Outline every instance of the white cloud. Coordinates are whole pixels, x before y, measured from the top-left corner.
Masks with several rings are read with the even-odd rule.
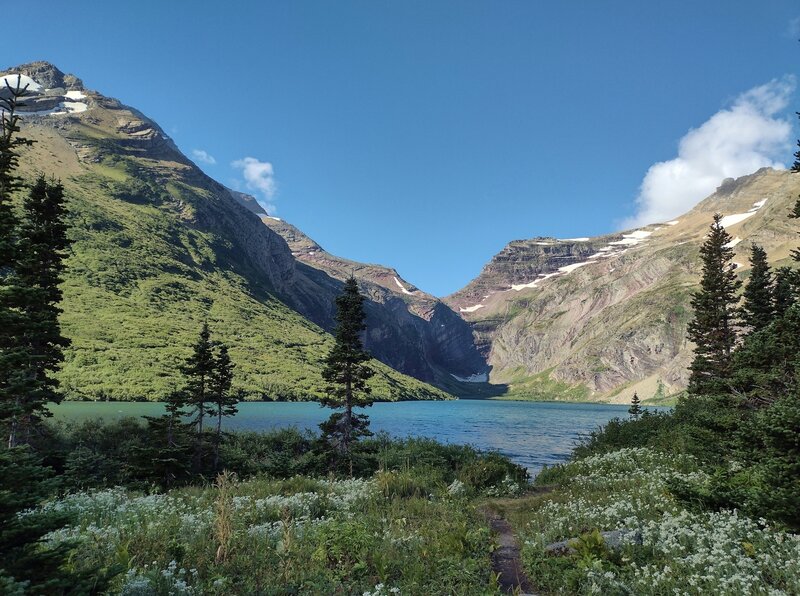
[[[204,164],[213,165],[217,163],[215,158],[206,151],[205,150],[193,149],[192,154],[196,161]]]
[[[800,16],[790,19],[787,31],[787,36],[791,38],[796,39],[799,34],[800,36]]]
[[[277,185],[274,176],[274,170],[272,164],[268,162],[262,162],[255,158],[251,157],[246,157],[232,162],[231,166],[237,169],[241,169],[247,188],[261,195],[262,201],[258,201],[270,214],[274,214],[276,209],[272,202],[277,191]]]
[[[762,167],[783,168],[780,158],[789,154],[791,123],[780,114],[787,106],[795,87],[795,77],[787,76],[749,90],[737,97],[730,107],[718,111],[699,127],[691,130],[680,140],[677,157],[671,160],[657,163],[650,167],[640,187],[636,214],[625,222],[626,227],[630,227],[669,220],[686,211],[715,190],[723,179],[750,174]]]

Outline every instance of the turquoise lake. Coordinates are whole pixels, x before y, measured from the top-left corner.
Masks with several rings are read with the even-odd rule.
[[[615,417],[627,417],[627,405],[583,404],[548,402],[524,402],[480,400],[378,403],[364,411],[370,416],[372,431],[385,431],[396,436],[419,436],[433,438],[443,442],[470,444],[483,450],[497,450],[535,473],[543,466],[566,461],[577,439]],[[317,430],[317,425],[331,414],[331,410],[309,402],[247,402],[239,405],[239,414],[225,421],[225,428],[259,431],[292,426],[303,429]],[[52,408],[57,420],[81,420],[101,417],[108,420],[129,416],[158,415],[163,412],[163,405],[156,403],[108,402],[65,402]]]

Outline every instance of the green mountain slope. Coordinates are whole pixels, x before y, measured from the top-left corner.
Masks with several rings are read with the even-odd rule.
[[[37,142],[22,155],[23,174],[30,179],[40,172],[60,178],[66,187],[73,243],[64,284],[63,330],[73,340],[59,377],[68,398],[160,400],[179,385],[177,366],[186,357],[203,321],[207,319],[217,338],[229,344],[237,366],[235,386],[248,399],[313,399],[325,391],[319,364],[333,342],[328,334],[297,311],[309,307],[301,290],[308,286],[285,241],[235,200],[230,191],[206,176],[187,159],[155,123],[117,101],[84,89],[80,81],[43,62],[7,70],[28,74],[43,87],[26,102],[22,134]],[[441,399],[449,395],[374,360],[373,392],[381,399]],[[315,296],[317,302],[331,302],[333,295]]]

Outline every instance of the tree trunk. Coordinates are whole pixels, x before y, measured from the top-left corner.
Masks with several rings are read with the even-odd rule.
[[[17,437],[16,439],[17,432],[17,428],[18,424],[16,415],[14,415],[11,420],[9,436],[8,441],[8,448],[10,449],[16,447],[17,443]]]
[[[200,398],[198,402],[198,424],[195,450],[196,470],[198,474],[202,472],[202,452],[203,430],[203,424],[205,409],[205,378],[203,375],[200,380],[201,381],[200,394]]]
[[[351,479],[353,476],[353,464],[352,455],[350,450],[350,446],[352,426],[352,386],[349,377],[346,383],[345,403],[346,409],[345,419],[344,440],[345,453],[346,453],[349,463],[349,472]]]
[[[219,459],[219,453],[221,438],[221,431],[222,409],[222,405],[218,405],[217,421],[216,434],[215,444],[214,467],[215,471],[218,471]]]

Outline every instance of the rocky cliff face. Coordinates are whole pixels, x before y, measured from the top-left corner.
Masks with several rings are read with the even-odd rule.
[[[724,181],[716,192],[677,220],[598,238],[562,241],[546,238],[512,242],[485,267],[478,279],[445,300],[473,326],[492,369],[490,381],[509,385],[511,395],[628,401],[635,390],[644,398],[678,392],[686,386],[692,347],[686,340],[686,326],[691,316],[690,297],[700,277],[699,250],[715,211],[727,216],[723,223],[734,238],[737,267],[744,278],[748,273],[748,253],[753,242],[764,246],[775,264],[785,264],[796,239],[788,214],[800,189],[800,176],[766,168],[750,176]]]
[[[424,381],[453,387],[458,377],[464,378],[487,371],[486,363],[474,345],[472,330],[469,325],[440,300],[422,291],[402,278],[396,270],[379,265],[363,264],[332,255],[294,226],[277,218],[261,213],[263,224],[277,233],[286,241],[295,259],[303,265],[303,282],[297,284],[297,294],[304,297],[297,305],[305,315],[324,328],[333,329],[333,299],[340,291],[342,282],[351,275],[357,279],[362,290],[369,299],[366,305],[367,321],[366,348],[378,358],[394,368]],[[247,203],[247,195],[238,198]]]

